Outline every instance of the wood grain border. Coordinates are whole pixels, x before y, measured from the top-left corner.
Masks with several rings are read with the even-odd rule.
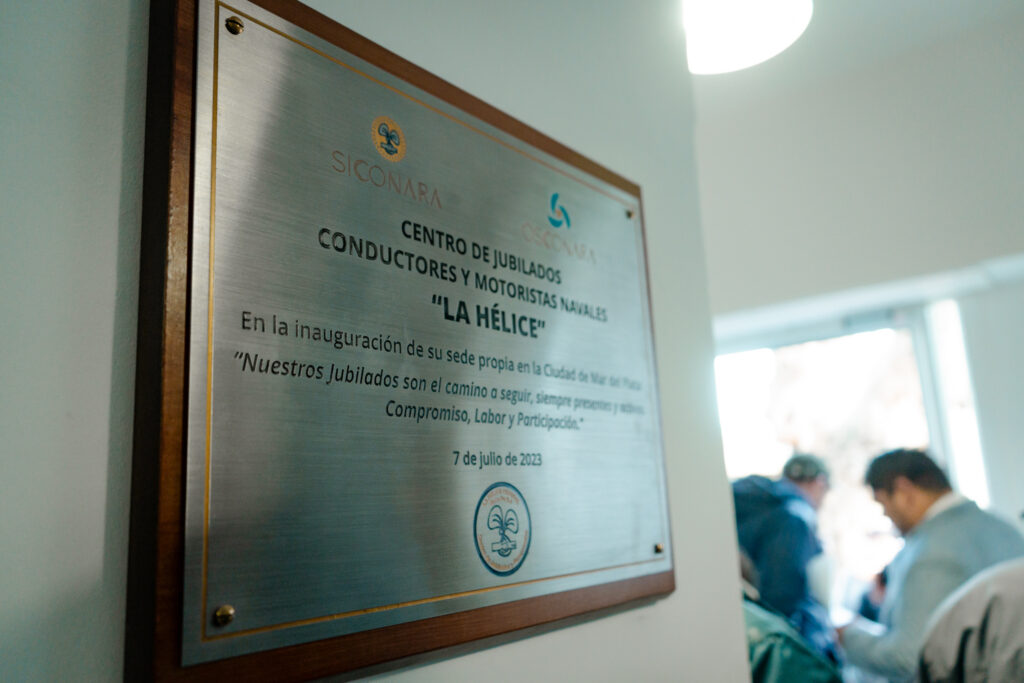
[[[475,649],[653,599],[675,590],[674,571],[568,591],[187,667],[180,666],[183,591],[185,453],[190,262],[192,171],[197,10],[195,0],[151,3],[150,24],[134,436],[124,673],[126,680],[190,681],[201,680],[300,681],[392,663],[444,657],[457,646]],[[641,200],[639,186],[315,11],[292,0],[253,0],[254,4],[322,38],[515,137]]]

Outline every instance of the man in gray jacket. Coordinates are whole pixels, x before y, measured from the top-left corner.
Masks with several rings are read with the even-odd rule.
[[[850,663],[870,673],[896,681],[912,680],[925,636],[925,629],[934,610],[945,598],[976,573],[1001,561],[1024,555],[1024,539],[1011,524],[980,509],[975,503],[952,491],[947,476],[923,451],[900,449],[877,456],[869,466],[865,478],[884,511],[905,538],[905,545],[889,566],[887,592],[880,609],[879,624],[859,618],[839,632]]]

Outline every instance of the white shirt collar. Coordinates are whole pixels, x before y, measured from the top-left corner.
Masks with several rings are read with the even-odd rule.
[[[961,494],[954,491],[951,491],[944,494],[936,500],[928,509],[920,522],[927,521],[937,516],[941,513],[962,503],[967,502],[967,498]]]

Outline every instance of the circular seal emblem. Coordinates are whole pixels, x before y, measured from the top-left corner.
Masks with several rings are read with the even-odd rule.
[[[496,482],[485,490],[476,507],[473,529],[478,555],[489,571],[499,576],[508,576],[517,571],[526,558],[531,543],[531,520],[525,499],[517,488],[507,482]]]
[[[397,162],[404,158],[407,147],[404,134],[400,127],[388,116],[378,116],[372,123],[371,133],[375,149],[385,159],[392,162]]]

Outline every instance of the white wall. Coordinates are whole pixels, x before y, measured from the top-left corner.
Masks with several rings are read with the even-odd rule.
[[[969,359],[982,447],[986,462],[987,479],[993,508],[1021,524],[1024,511],[1024,422],[1021,418],[1024,407],[1024,296],[1024,281],[1017,281],[959,299],[966,349]]]
[[[0,433],[5,438],[0,455],[0,680],[117,680],[121,674],[136,309],[147,3],[142,0],[108,0],[86,4],[0,0],[0,270]],[[349,2],[318,3],[338,20],[632,179],[644,189],[678,586],[671,598],[638,610],[410,671],[400,678],[448,681],[474,678],[747,681],[732,512],[715,416],[709,313],[696,190],[691,97],[675,0],[642,3],[542,2]]]
[[[0,0],[0,341],[0,679],[10,681],[111,680],[121,675],[132,417],[147,20],[147,3],[129,0],[78,3]]]
[[[956,269],[1006,254],[1024,252],[1024,192],[1019,191],[1024,169],[1024,13],[1017,13],[958,37],[916,50],[897,59],[789,90],[762,95],[739,110],[721,111],[697,124],[699,170],[712,310],[717,315],[863,286]],[[870,58],[870,45],[859,48]]]

